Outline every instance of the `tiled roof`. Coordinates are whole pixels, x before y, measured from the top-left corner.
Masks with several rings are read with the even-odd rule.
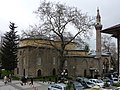
[[[100,32],[104,33],[111,34],[114,36],[112,37],[117,37],[120,32],[120,24],[116,24],[118,25],[115,25],[111,27],[105,29]]]
[[[120,24],[116,24],[118,25],[115,25],[105,29],[103,30],[115,29],[120,28]]]

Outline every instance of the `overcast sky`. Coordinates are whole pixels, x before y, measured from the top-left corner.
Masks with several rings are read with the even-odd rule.
[[[25,30],[26,29],[31,25],[35,24],[37,21],[36,15],[32,12],[36,10],[39,5],[39,2],[40,4],[41,0],[0,0],[0,33],[2,34],[7,31],[9,31],[9,21],[16,23],[17,27],[18,25],[17,31]],[[96,12],[98,6],[100,11],[103,27],[104,28],[106,28],[116,24],[119,24],[120,22],[120,10],[119,12],[120,6],[120,0],[47,0],[45,1],[59,2],[67,5],[76,7],[81,10],[82,10],[83,13],[87,13],[89,14],[87,15],[96,16]]]

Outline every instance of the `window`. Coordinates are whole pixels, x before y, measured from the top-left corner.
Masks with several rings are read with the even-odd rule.
[[[22,55],[22,51],[19,51],[19,55]]]
[[[53,57],[53,65],[55,65],[56,61],[56,59],[57,58]]]
[[[25,68],[23,71],[23,75],[25,76]]]
[[[54,67],[53,71],[53,75],[56,75],[56,69]]]
[[[65,60],[65,66],[67,66],[67,60]]]
[[[19,68],[17,68],[17,74],[19,74]]]
[[[20,63],[20,59],[18,59],[17,65],[21,64]]]
[[[38,77],[41,76],[41,72],[40,68],[37,72],[37,75]]]
[[[40,57],[38,58],[37,59],[37,65],[41,65],[41,57]]]
[[[26,63],[25,56],[23,59],[23,65],[27,64]]]

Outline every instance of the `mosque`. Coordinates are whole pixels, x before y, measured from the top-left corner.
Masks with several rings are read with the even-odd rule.
[[[41,39],[36,39],[33,40],[32,38],[26,38],[21,40],[20,40],[19,44],[18,55],[18,65],[16,69],[15,70],[15,75],[19,77],[22,76],[34,77],[45,76],[51,76],[58,75],[59,72],[58,71],[60,62],[58,57],[58,53],[55,49],[50,46],[49,45],[49,40]],[[101,19],[99,12],[99,8],[97,11],[97,12],[95,28],[96,30],[96,54],[88,54],[88,51],[84,50],[76,50],[75,47],[76,44],[73,42],[69,44],[66,48],[66,58],[65,62],[64,67],[63,67],[69,77],[83,76],[86,77],[94,77],[97,75],[103,76],[104,74],[109,72],[112,66],[110,62],[110,58],[111,59],[109,54],[105,54],[101,53],[101,32],[102,28]],[[41,42],[42,43],[38,45],[38,44],[34,42],[34,40],[37,42]],[[60,42],[55,42],[58,43]]]

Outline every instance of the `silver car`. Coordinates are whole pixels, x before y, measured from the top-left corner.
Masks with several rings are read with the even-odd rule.
[[[48,88],[48,90],[67,90],[66,87],[66,85],[62,83],[59,83],[55,84],[51,84]]]

